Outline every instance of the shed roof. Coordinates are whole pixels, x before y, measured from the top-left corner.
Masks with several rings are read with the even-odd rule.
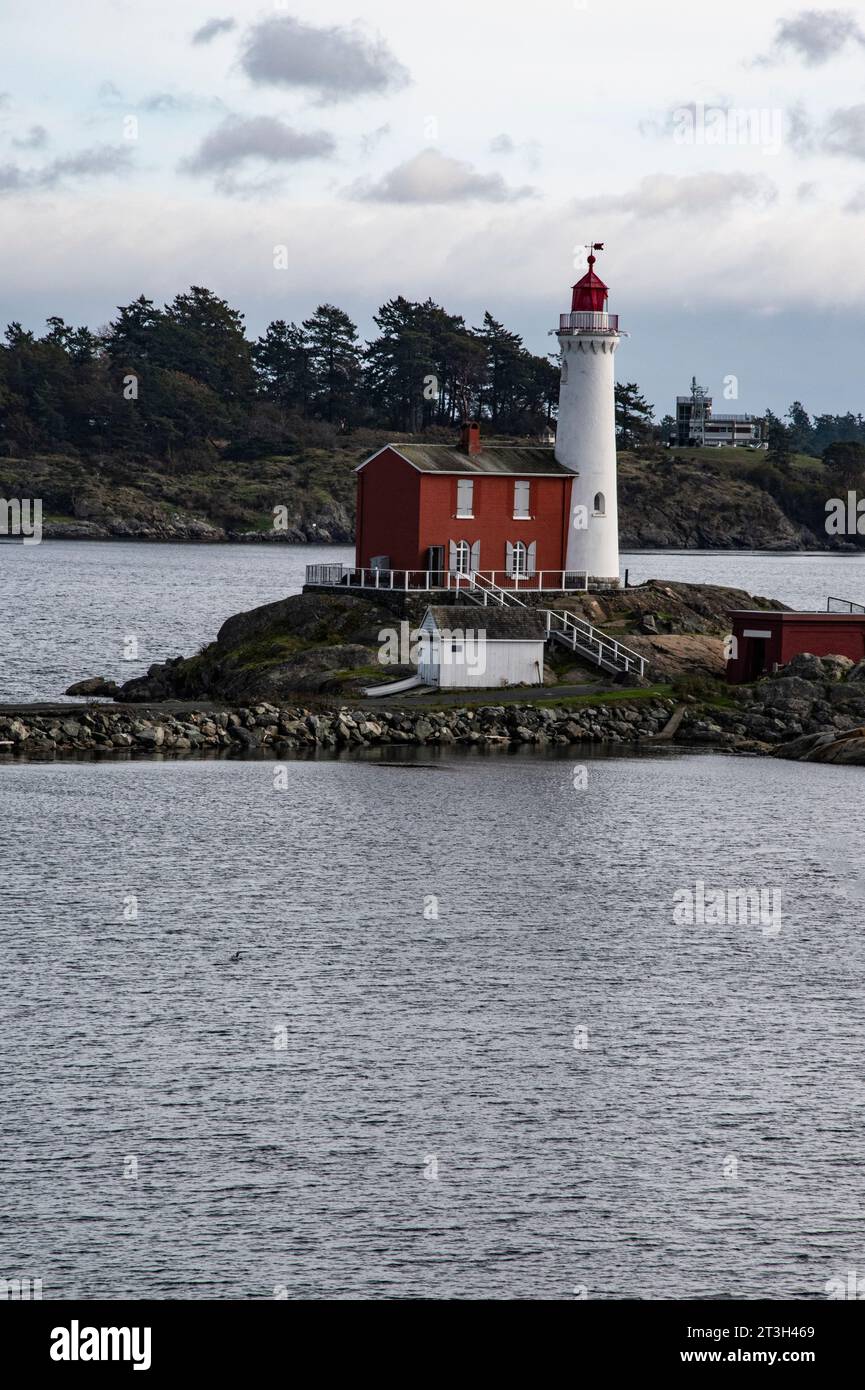
[[[574,473],[556,461],[554,447],[541,445],[491,446],[482,447],[480,452],[471,455],[452,445],[389,443],[358,466],[358,472],[388,447],[420,472],[471,476],[484,474],[573,477]]]
[[[519,640],[526,641],[546,640],[546,624],[544,618],[536,611],[520,607],[495,607],[470,604],[449,605],[430,605],[427,610],[440,630],[467,630],[484,634],[489,641]]]

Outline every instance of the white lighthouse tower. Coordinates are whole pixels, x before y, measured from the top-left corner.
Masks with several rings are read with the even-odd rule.
[[[571,312],[561,315],[557,335],[561,350],[561,375],[555,456],[560,463],[574,473],[566,566],[569,571],[585,571],[593,587],[617,587],[620,582],[618,537],[614,354],[619,342],[618,315],[607,313],[608,288],[594,272],[595,250],[603,249],[603,243],[594,243],[590,250],[587,274],[573,286]]]

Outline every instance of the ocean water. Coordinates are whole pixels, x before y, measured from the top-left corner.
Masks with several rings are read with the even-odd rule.
[[[424,749],[391,768],[372,755],[291,762],[287,789],[275,790],[271,762],[237,760],[19,764],[0,768],[3,1089],[0,1116],[4,1169],[0,1277],[42,1278],[44,1297],[196,1299],[345,1298],[824,1298],[826,1281],[865,1268],[865,944],[861,871],[865,834],[848,808],[863,791],[862,771],[695,754],[590,757],[585,790],[574,789],[574,754],[435,755]],[[708,888],[755,887],[778,896],[764,924],[675,925],[676,894],[703,881]]]
[[[865,1270],[865,935],[865,828],[851,810],[865,787],[863,771],[667,750],[662,752],[394,750],[291,760],[283,790],[268,759],[83,760],[0,765],[1,1140],[5,1154],[0,1279],[42,1279],[44,1297],[199,1299],[341,1298],[825,1298],[827,1281]],[[3,699],[52,698],[74,678],[97,672],[118,676],[209,640],[228,613],[298,590],[307,560],[342,557],[332,549],[52,543],[0,548]],[[796,605],[822,607],[827,593],[861,599],[862,559],[692,554],[629,557],[632,580],[655,575],[741,585]],[[698,886],[763,893],[764,920],[682,921],[673,908]],[[129,631],[140,636],[142,660],[122,664],[117,645]]]
[[[214,639],[220,626],[230,615],[301,591],[307,563],[353,561],[353,548],[326,546],[152,544],[129,542],[63,542],[37,545],[0,543],[0,702],[61,699],[69,684],[96,674],[120,682],[145,672],[153,662],[194,653]],[[865,555],[841,556],[691,551],[622,554],[622,570],[628,569],[632,584],[652,577],[730,585],[807,609],[824,609],[829,595],[865,603]]]

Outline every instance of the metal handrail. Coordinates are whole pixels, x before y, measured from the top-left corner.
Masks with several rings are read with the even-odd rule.
[[[599,665],[607,665],[618,671],[630,672],[635,666],[641,678],[645,673],[646,661],[639,654],[601,632],[585,619],[568,611],[541,609],[541,613],[545,615],[547,635],[551,637],[553,622],[561,624],[565,638],[575,651],[578,647],[585,653],[596,659]],[[486,579],[479,572],[472,572],[457,576],[457,590],[461,587],[460,581],[465,580],[471,598],[473,590],[481,592],[485,607],[490,596],[503,607],[509,604],[515,604],[527,608],[526,604],[513,591],[500,588]]]
[[[577,636],[590,646],[597,649],[599,657],[605,657],[605,653],[611,653],[606,659],[619,670],[630,671],[634,665],[641,677],[645,674],[646,660],[636,652],[596,629],[588,621],[568,612],[561,612],[554,610],[545,610],[546,614],[548,636],[551,632],[553,621],[559,621],[566,635],[570,636],[568,629],[572,629],[576,637],[570,639],[575,642]]]
[[[832,597],[827,598],[827,612],[846,612],[852,614],[857,613],[861,613],[865,614],[865,606],[849,600]],[[833,610],[831,606],[833,603],[841,606],[837,609]]]

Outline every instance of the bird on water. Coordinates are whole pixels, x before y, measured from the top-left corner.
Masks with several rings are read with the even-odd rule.
[[[238,963],[241,959],[241,952],[238,950],[229,957],[230,963]]]

